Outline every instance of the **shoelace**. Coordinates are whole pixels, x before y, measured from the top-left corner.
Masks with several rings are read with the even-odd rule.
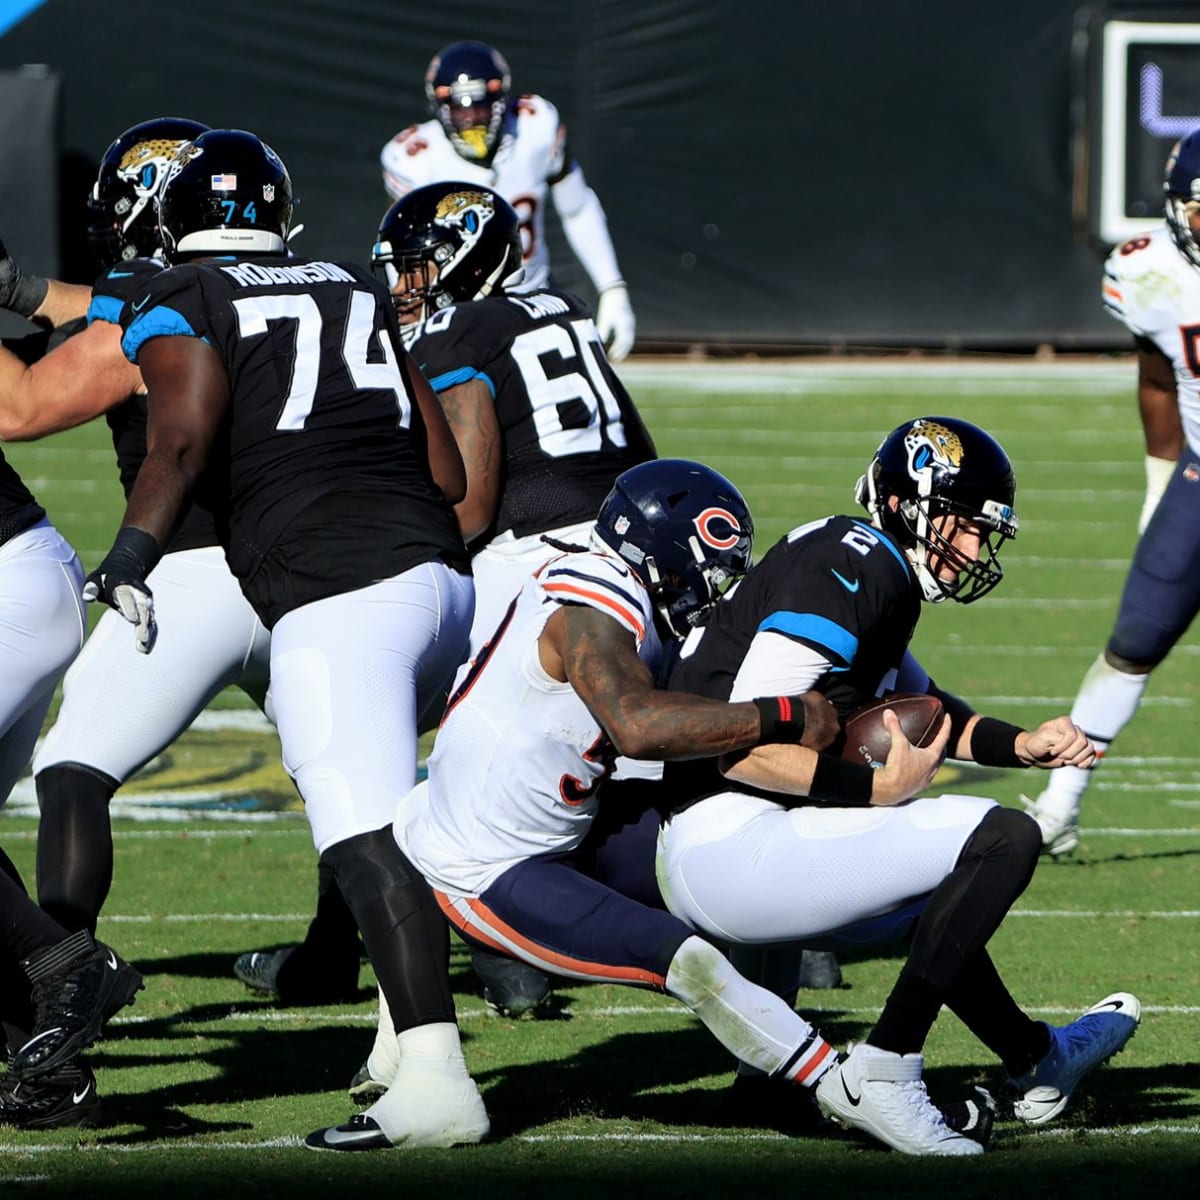
[[[914,1111],[929,1133],[941,1136],[950,1136],[954,1133],[946,1124],[941,1111],[932,1103],[923,1080],[916,1080],[898,1085],[905,1100]]]

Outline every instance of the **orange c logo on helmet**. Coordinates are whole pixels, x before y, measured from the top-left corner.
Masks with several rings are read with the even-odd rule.
[[[694,518],[694,522],[701,540],[707,545],[716,549],[726,550],[735,546],[740,539],[742,531],[736,518],[727,510],[716,507],[709,507]],[[724,522],[731,531],[727,536],[720,536],[712,527],[714,522]]]

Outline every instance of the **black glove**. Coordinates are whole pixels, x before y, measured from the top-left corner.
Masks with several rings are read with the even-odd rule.
[[[0,307],[28,318],[40,307],[45,299],[49,285],[46,279],[25,273],[9,254],[3,240],[0,240]]]
[[[125,527],[119,531],[112,548],[98,567],[87,576],[82,593],[86,602],[102,601],[113,608],[126,620],[135,626],[136,647],[140,653],[149,653],[153,648],[157,634],[152,592],[144,581],[161,556],[161,549],[152,535],[134,527]]]

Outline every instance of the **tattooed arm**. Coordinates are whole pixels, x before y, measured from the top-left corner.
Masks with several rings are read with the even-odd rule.
[[[465,497],[454,507],[463,538],[468,543],[490,528],[496,514],[501,487],[502,465],[501,434],[490,389],[481,379],[473,379],[440,392],[439,399],[465,464],[467,484]]]
[[[729,704],[693,695],[656,689],[650,672],[638,658],[634,636],[616,620],[592,608],[566,604],[549,619],[538,642],[542,669],[561,682],[569,682],[623,756],[645,759],[682,759],[713,756],[759,743],[762,732],[758,707],[752,702]]]

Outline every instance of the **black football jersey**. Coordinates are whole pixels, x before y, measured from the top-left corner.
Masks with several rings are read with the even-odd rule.
[[[157,259],[135,259],[122,262],[101,275],[94,283],[87,317],[88,323],[99,320],[119,325],[122,308],[130,301],[138,299],[145,290],[150,280],[165,268]],[[121,486],[128,500],[146,451],[147,396],[135,393],[126,401],[107,411],[105,418],[111,432]],[[189,506],[167,548],[168,552],[217,545],[218,541],[212,516],[203,506],[194,503]]]
[[[213,448],[197,495],[212,509],[230,567],[266,625],[302,604],[369,585],[436,557],[458,564],[466,559],[455,516],[429,474],[424,425],[402,365],[398,326],[388,291],[360,266],[281,256],[249,260],[217,259],[165,269],[122,312],[123,348],[133,362],[145,341],[162,335],[204,338],[223,359],[231,386],[231,404]]]
[[[18,473],[0,451],[0,545],[33,526],[45,516],[45,512],[21,479]]]
[[[775,544],[732,593],[713,612],[697,641],[689,645],[672,670],[668,688],[728,700],[741,665],[758,631],[772,632],[809,646],[832,663],[830,671],[816,685],[843,717],[873,697],[902,662],[920,615],[921,591],[906,557],[889,535],[855,517],[837,516],[796,528]],[[694,763],[667,763],[663,778],[674,809],[718,790],[747,790],[722,779],[713,759]]]
[[[632,400],[607,361],[590,315],[578,299],[561,291],[543,290],[531,293],[496,296],[444,310],[426,321],[420,328],[410,350],[437,392],[476,378],[484,380],[492,392],[502,438],[503,478],[495,527],[477,541],[476,549],[498,532],[511,530],[518,537],[593,519],[618,473],[655,455]]]

